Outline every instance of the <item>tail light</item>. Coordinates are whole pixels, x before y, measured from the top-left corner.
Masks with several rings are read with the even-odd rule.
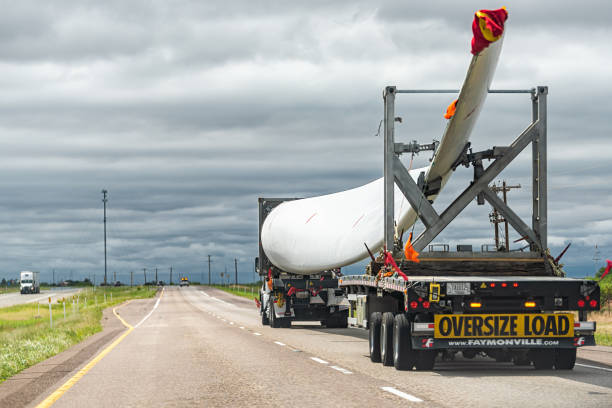
[[[514,282],[513,285],[514,288],[517,288],[519,286],[518,282]]]
[[[507,287],[508,284],[506,282],[502,282],[504,283],[501,283],[501,285],[503,288]]]
[[[428,309],[430,308],[430,303],[428,301],[424,301],[422,304],[423,308]]]
[[[589,306],[592,308],[596,308],[597,306],[597,300],[593,299],[592,298],[589,302]]]
[[[536,306],[536,302],[534,301],[526,301],[524,304],[525,307],[528,308],[534,308]]]
[[[480,308],[482,306],[481,302],[470,302],[470,307],[473,308]]]
[[[583,299],[579,299],[577,303],[578,307],[581,308],[585,307],[585,301]]]
[[[410,308],[412,309],[416,309],[418,307],[418,303],[415,301],[411,301],[410,304]]]

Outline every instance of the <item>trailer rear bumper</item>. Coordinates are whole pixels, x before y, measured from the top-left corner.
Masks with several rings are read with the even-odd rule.
[[[499,349],[557,349],[561,348],[570,349],[585,346],[595,346],[595,340],[593,335],[579,335],[569,338],[515,338],[493,339],[439,339],[431,337],[426,337],[412,336],[412,347],[415,349],[425,350],[432,349]]]

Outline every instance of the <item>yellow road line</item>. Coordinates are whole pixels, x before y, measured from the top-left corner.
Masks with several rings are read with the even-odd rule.
[[[123,334],[101,352],[92,360],[54,392],[39,404],[35,408],[48,408],[53,404],[66,392],[111,351],[126,337],[134,330],[134,327],[125,321],[115,310],[126,305],[132,301],[130,300],[112,309],[113,313],[122,323],[127,329]],[[163,288],[160,297],[163,295]]]

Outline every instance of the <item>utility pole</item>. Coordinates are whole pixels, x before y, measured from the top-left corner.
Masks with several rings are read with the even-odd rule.
[[[172,285],[172,275],[173,269],[171,265],[170,270],[170,285]]]
[[[116,276],[116,271],[113,271],[113,282],[116,282],[117,281]]]
[[[501,246],[500,241],[498,226],[499,223],[504,223],[504,232],[505,236],[504,251],[509,253],[509,225],[507,220],[500,215],[497,209],[493,208],[492,212],[489,214],[490,222],[494,224],[495,234],[495,245],[497,250],[499,251]],[[504,180],[501,186],[494,185],[490,186],[491,190],[495,193],[502,192],[503,196],[503,200],[504,204],[507,204],[507,192],[512,189],[516,189],[521,188],[521,185],[510,186],[506,184],[506,181]]]
[[[55,269],[53,269],[53,286],[55,286]]]
[[[157,284],[158,280],[158,268],[155,268],[155,284]]]
[[[104,219],[103,217],[104,223],[104,284],[106,287],[107,283],[107,247],[106,226],[106,211],[107,195],[108,191],[104,188],[102,191],[103,196],[104,214]]]
[[[146,268],[143,268],[144,280],[144,281],[145,286],[147,282],[146,273]]]
[[[130,286],[133,286],[133,271],[130,271]]]
[[[208,255],[208,284],[210,287],[211,283],[211,255]]]
[[[237,264],[237,260],[236,257],[234,261],[235,265],[235,283],[237,286],[238,282],[238,277]]]

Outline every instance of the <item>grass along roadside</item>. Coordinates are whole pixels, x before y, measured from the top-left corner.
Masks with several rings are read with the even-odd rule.
[[[121,303],[129,299],[153,297],[157,288],[133,287],[99,288],[94,291],[90,288],[80,292],[73,305],[72,298],[66,299],[65,309],[67,315],[64,319],[64,303],[52,303],[53,328],[50,327],[48,303],[40,303],[40,309],[36,303],[17,305],[0,309],[0,383],[24,369],[59,353],[102,329],[101,323],[102,313],[104,309]],[[103,301],[106,293],[106,302]]]
[[[260,283],[256,283],[252,284],[232,285],[210,285],[213,287],[222,290],[231,294],[239,296],[250,299],[257,298],[259,299],[259,293]]]
[[[598,312],[593,312],[589,313],[588,320],[596,322],[596,327],[595,338],[597,345],[612,346],[612,301],[609,301],[605,307],[602,303],[602,310]]]

